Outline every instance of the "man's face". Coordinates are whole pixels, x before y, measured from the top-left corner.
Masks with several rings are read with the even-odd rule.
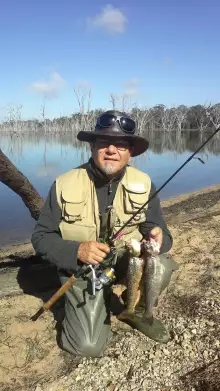
[[[91,146],[92,156],[93,159],[98,168],[102,171],[108,176],[112,176],[116,175],[126,166],[129,161],[131,156],[132,148],[130,144],[126,141],[111,141],[100,138],[93,142]]]

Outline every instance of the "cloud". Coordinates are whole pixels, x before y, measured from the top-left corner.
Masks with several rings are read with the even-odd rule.
[[[100,13],[93,17],[91,17],[87,18],[87,22],[90,27],[103,29],[105,32],[110,33],[123,33],[125,30],[127,22],[127,19],[123,12],[113,6],[109,4],[107,4]]]
[[[38,93],[43,95],[47,97],[48,98],[54,98],[58,97],[61,91],[64,87],[66,83],[64,79],[62,77],[58,72],[54,72],[49,75],[49,77],[47,81],[37,81],[31,84],[31,89]]]
[[[132,97],[138,96],[140,92],[139,89],[139,80],[136,78],[132,78],[124,83],[124,95]]]

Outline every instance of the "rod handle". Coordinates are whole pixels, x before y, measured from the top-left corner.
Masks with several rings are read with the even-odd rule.
[[[32,321],[36,321],[44,312],[44,311],[48,311],[57,301],[60,297],[62,297],[65,292],[70,288],[77,279],[74,274],[70,277],[69,277],[67,281],[60,287],[58,291],[56,291],[54,295],[38,310],[36,314],[34,314],[31,318]]]

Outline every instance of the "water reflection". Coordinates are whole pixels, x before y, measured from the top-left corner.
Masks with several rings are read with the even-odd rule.
[[[46,134],[40,133],[29,133],[18,135],[12,135],[0,134],[0,147],[23,174],[27,176],[44,199],[50,187],[56,177],[64,172],[85,162],[90,154],[89,145],[85,143],[79,143],[72,133],[61,134],[57,133]],[[131,164],[149,174],[157,187],[161,186],[173,173],[207,138],[211,134],[192,131],[185,131],[181,133],[173,132],[169,134],[162,132],[146,132],[145,136],[150,140],[150,148],[146,153],[132,160]],[[169,184],[160,194],[161,200],[169,197],[196,190],[200,188],[219,183],[220,143],[220,137],[215,136],[198,155],[206,162],[205,166],[196,160],[192,160]],[[30,216],[28,211],[18,196],[0,182],[0,245],[21,240],[29,239],[34,223]]]
[[[55,133],[47,134],[38,132],[40,133],[13,134],[9,135],[4,134],[0,134],[0,147],[5,150],[5,152],[9,157],[14,155],[18,158],[21,158],[23,149],[30,144],[32,148],[38,147],[44,145],[44,152],[46,156],[48,147],[55,145],[60,145],[60,149],[61,157],[66,155],[65,146],[73,146],[77,149],[81,149],[82,157],[83,160],[85,150],[89,150],[88,144],[79,142],[76,138],[73,133]],[[176,154],[180,154],[186,151],[193,152],[208,138],[211,133],[206,132],[188,131],[164,133],[166,132],[148,132],[146,131],[144,135],[150,142],[150,150],[158,155],[168,151],[171,151]],[[214,155],[220,155],[220,134],[217,134],[204,148],[203,153],[208,152]]]

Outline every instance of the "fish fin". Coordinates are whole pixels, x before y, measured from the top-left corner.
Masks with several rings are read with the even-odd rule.
[[[127,287],[122,293],[120,297],[121,297],[122,300],[125,305],[127,304]]]

